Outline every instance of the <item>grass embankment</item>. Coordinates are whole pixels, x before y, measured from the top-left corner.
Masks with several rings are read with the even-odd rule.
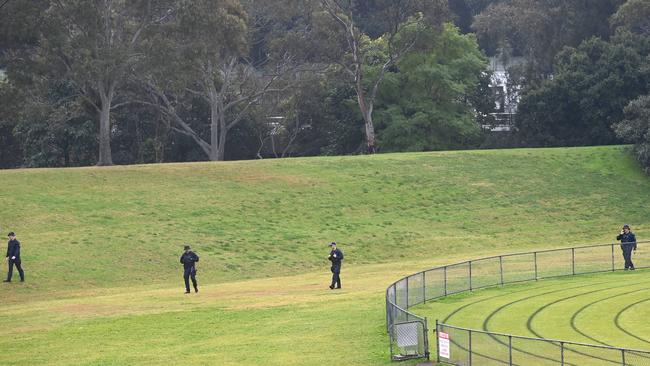
[[[454,152],[236,162],[45,170],[0,171],[1,230],[15,230],[22,242],[28,283],[0,287],[1,323],[11,325],[0,328],[0,364],[159,364],[188,358],[195,364],[246,365],[250,364],[287,365],[338,364],[343,356],[349,365],[375,365],[388,363],[387,339],[384,329],[384,288],[400,276],[434,264],[507,251],[590,242],[610,242],[621,222],[629,222],[640,237],[648,233],[650,183],[622,147]],[[182,296],[178,259],[184,242],[190,242],[200,255],[199,283],[208,285],[196,296]],[[329,277],[325,243],[336,239],[346,254],[342,293],[325,291]]]

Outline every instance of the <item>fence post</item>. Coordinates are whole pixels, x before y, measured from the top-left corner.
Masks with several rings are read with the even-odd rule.
[[[574,275],[576,274],[575,269],[575,248],[571,248],[572,252],[572,275]]]
[[[501,256],[499,256],[500,266],[500,283],[503,287],[504,282],[503,277],[503,257]]]
[[[430,359],[429,343],[428,332],[428,320],[425,316],[423,327],[424,327],[423,331],[424,343],[424,347],[425,355],[428,362]]]
[[[612,270],[613,272],[615,271],[615,267],[614,250],[614,245],[616,244],[612,244],[611,247],[611,252],[612,266]]]
[[[561,358],[561,365],[564,366],[564,342],[560,342]]]
[[[423,271],[422,274],[422,285],[423,299],[423,303],[425,303],[425,305],[427,300],[426,295],[426,271]]]
[[[440,363],[440,350],[438,336],[439,338],[439,321],[440,320],[436,319],[436,328],[435,332],[436,338],[436,343],[437,363]]]
[[[622,366],[626,366],[625,353],[625,349],[621,349],[622,355]]]
[[[472,364],[472,331],[473,330],[469,329],[469,354],[468,361],[469,361],[468,365],[471,366]]]
[[[445,266],[444,269],[444,296],[447,296],[447,266]]]
[[[390,328],[389,326],[390,322],[390,309],[389,300],[388,291],[387,289],[386,298],[386,327],[388,332]]]
[[[405,310],[408,310],[409,306],[409,280],[410,276],[407,276],[406,279],[406,306]],[[407,321],[409,320],[407,315]]]
[[[393,295],[392,304],[390,307],[390,318],[389,329],[391,329],[395,322],[395,306],[397,302],[397,294],[396,289],[397,291],[396,283],[392,285],[393,289]]]
[[[534,252],[534,264],[535,278],[536,282],[538,280],[538,276],[537,259],[537,252]]]
[[[467,263],[469,263],[469,290],[472,291],[472,262],[471,260]]]
[[[511,366],[513,365],[512,360],[512,335],[509,335],[509,366]]]
[[[389,337],[390,355],[392,361],[393,359],[394,354],[393,349],[393,343],[394,339],[393,335],[394,331],[393,327],[392,320],[391,318],[391,323],[389,327],[388,334],[389,332]]]

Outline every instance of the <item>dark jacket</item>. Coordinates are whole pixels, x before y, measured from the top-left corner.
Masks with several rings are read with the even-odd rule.
[[[185,252],[181,255],[180,259],[180,263],[184,264],[184,268],[191,268],[195,266],[195,263],[199,261],[199,258],[197,254],[191,251],[187,252]]]
[[[621,234],[616,237],[616,240],[620,240],[621,242],[621,247],[625,244],[629,245],[633,245],[633,249],[635,250],[637,249],[637,245],[635,235],[631,232],[630,232],[626,234]]]
[[[341,262],[344,258],[344,256],[342,252],[337,248],[337,249],[331,251],[328,259],[332,262],[332,266],[341,266]]]
[[[8,243],[7,255],[5,255],[11,259],[11,257],[16,256],[15,261],[20,261],[20,243],[18,240],[14,239],[15,240],[10,240]]]

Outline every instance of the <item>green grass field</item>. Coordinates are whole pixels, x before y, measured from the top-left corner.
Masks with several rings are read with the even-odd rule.
[[[648,237],[650,180],[642,174],[624,146],[591,148],[470,151],[214,163],[173,164],[101,168],[12,170],[0,172],[0,230],[17,232],[22,244],[27,283],[0,286],[0,355],[0,365],[156,365],[183,362],[199,365],[325,365],[334,364],[359,365],[385,365],[390,364],[384,316],[384,291],[389,284],[404,275],[432,266],[486,255],[538,248],[561,247],[582,243],[610,242],[623,222],[629,222],[640,238]],[[189,242],[201,257],[198,277],[202,287],[199,295],[183,295],[179,258],[183,242]],[[330,292],[326,244],[335,239],[347,256],[342,275],[344,290]]]
[[[416,313],[456,326],[494,332],[609,346],[650,350],[650,309],[646,306],[650,300],[650,281],[647,270],[584,275],[493,288],[455,295],[413,308]],[[495,355],[503,354],[506,349],[498,350],[498,342],[479,335],[473,340],[479,353],[490,354],[489,346]],[[532,343],[527,346],[516,347],[528,351],[527,360],[532,364],[543,364],[545,359],[536,356],[559,356],[559,352],[548,352],[537,347],[532,347]],[[620,360],[620,352],[596,351],[592,353],[609,359]],[[478,355],[473,359],[478,362],[482,357]]]

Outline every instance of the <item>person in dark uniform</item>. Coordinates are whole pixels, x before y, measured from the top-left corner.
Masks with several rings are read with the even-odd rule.
[[[341,289],[340,271],[341,271],[342,260],[344,259],[344,255],[337,247],[336,243],[334,241],[328,245],[332,248],[328,258],[331,262],[331,272],[333,273],[331,285],[328,287],[331,289]]]
[[[24,272],[21,265],[20,248],[20,242],[16,238],[15,232],[11,232],[7,234],[9,239],[8,246],[6,257],[8,261],[8,273],[7,278],[2,282],[11,282],[12,277],[13,273],[14,264],[19,273],[21,282],[24,282]]]
[[[630,230],[630,225],[625,224],[619,235],[615,239],[621,241],[621,247],[623,255],[625,262],[625,270],[633,270],[635,269],[631,258],[633,249],[635,252],[637,248],[636,238],[634,234]]]
[[[189,279],[191,278],[195,292],[198,292],[198,287],[196,279],[196,267],[195,263],[199,261],[199,256],[191,250],[190,245],[184,245],[184,252],[180,258],[180,263],[182,263],[184,267],[184,279],[186,290],[185,294],[190,294]]]

